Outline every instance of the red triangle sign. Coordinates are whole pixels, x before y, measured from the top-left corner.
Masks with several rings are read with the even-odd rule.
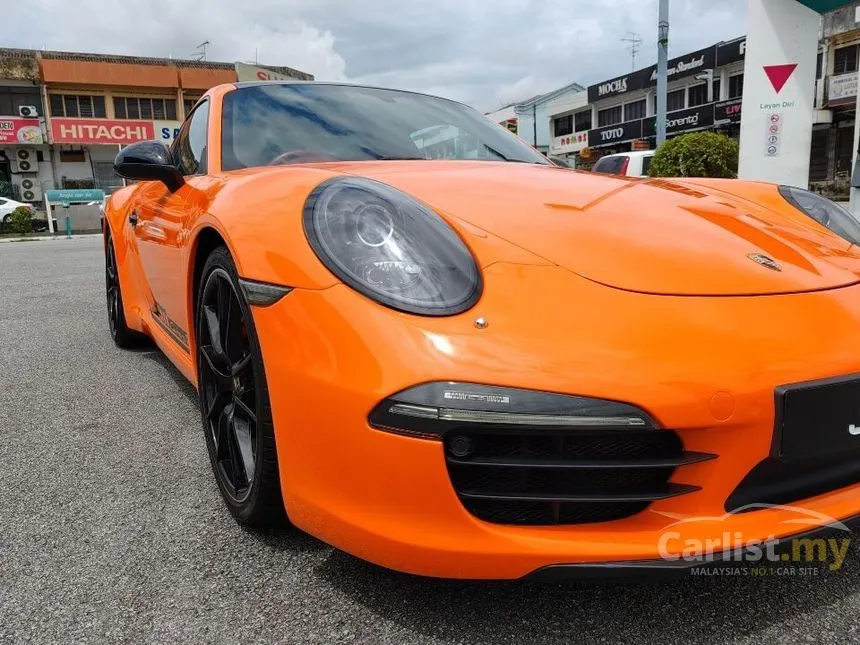
[[[778,94],[783,88],[797,67],[797,64],[783,64],[781,65],[764,66],[763,68],[773,87]]]

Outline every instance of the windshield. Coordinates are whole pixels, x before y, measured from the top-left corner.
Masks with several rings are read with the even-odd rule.
[[[346,161],[392,159],[459,159],[548,163],[544,157],[503,128],[492,123],[473,109],[449,100],[400,91],[337,85],[293,84],[268,84],[237,88],[223,99],[222,168],[228,170],[275,164],[323,161]]]

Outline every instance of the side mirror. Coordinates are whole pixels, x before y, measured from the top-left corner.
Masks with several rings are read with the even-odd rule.
[[[185,183],[182,175],[174,163],[169,149],[163,142],[156,140],[138,142],[128,146],[118,153],[114,161],[114,170],[120,176],[128,179],[139,180],[155,180],[163,182],[171,192],[178,190]]]

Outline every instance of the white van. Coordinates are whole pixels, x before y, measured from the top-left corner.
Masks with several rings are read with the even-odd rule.
[[[655,151],[649,150],[614,154],[605,156],[598,160],[592,169],[593,172],[618,175],[630,177],[647,177]]]

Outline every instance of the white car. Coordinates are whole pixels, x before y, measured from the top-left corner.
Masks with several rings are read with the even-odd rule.
[[[33,212],[33,208],[31,204],[19,202],[5,197],[0,197],[0,221],[6,221],[8,216],[10,216],[13,211],[19,207],[25,207],[29,209]]]
[[[655,151],[649,150],[614,154],[605,156],[598,160],[592,169],[593,172],[631,177],[648,177],[649,170]]]

